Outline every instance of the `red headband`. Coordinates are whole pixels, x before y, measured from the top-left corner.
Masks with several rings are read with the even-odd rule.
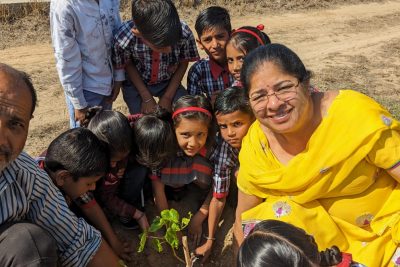
[[[178,109],[173,113],[172,118],[173,119],[178,115],[184,112],[193,111],[195,111],[200,112],[205,114],[209,117],[211,118],[212,117],[211,113],[207,110],[203,108],[199,107],[183,107],[185,108],[180,108]]]
[[[232,36],[237,33],[240,32],[248,33],[249,34],[256,38],[261,45],[264,45],[264,43],[262,39],[254,32],[250,30],[246,29],[238,29],[234,31],[231,35]],[[256,28],[261,31],[264,29],[264,25],[261,24],[256,27]]]

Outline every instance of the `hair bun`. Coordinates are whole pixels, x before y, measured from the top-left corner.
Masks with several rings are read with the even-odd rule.
[[[261,31],[265,30],[264,29],[264,25],[262,24],[260,24],[256,26],[257,29]]]

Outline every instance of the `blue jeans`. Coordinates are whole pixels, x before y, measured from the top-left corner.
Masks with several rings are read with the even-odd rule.
[[[128,107],[130,114],[134,114],[141,113],[141,109],[142,99],[139,93],[134,85],[127,79],[123,84],[122,92],[123,94],[123,98],[125,102]],[[149,90],[153,97],[159,97],[159,98],[163,96],[168,85],[170,81],[166,81],[157,84],[151,85],[147,85],[148,90]],[[186,89],[181,85],[177,89],[173,101],[174,102],[182,96],[187,95]]]
[[[112,104],[108,103],[107,102],[107,96],[84,90],[83,89],[84,96],[87,103],[88,103],[88,107],[98,106],[102,106],[104,110],[111,110],[112,108]],[[79,122],[75,121],[74,107],[73,106],[68,96],[66,96],[66,101],[69,114],[70,122],[70,129],[74,128],[81,127],[80,126]]]

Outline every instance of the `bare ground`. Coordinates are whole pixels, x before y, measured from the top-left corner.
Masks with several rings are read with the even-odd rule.
[[[400,116],[400,1],[374,2],[350,4],[333,7],[322,0],[317,8],[312,6],[319,2],[307,1],[306,8],[284,6],[279,9],[272,9],[268,12],[263,12],[262,1],[252,8],[251,13],[242,11],[246,9],[241,2],[241,9],[234,11],[233,22],[234,27],[245,25],[255,25],[263,23],[273,42],[284,43],[298,53],[308,68],[314,71],[313,83],[322,90],[350,88],[366,93],[385,105],[398,119]],[[6,35],[1,34],[0,47],[0,61],[30,73],[38,91],[39,105],[32,121],[26,149],[32,155],[36,155],[46,148],[50,141],[68,127],[67,113],[63,93],[58,81],[51,46],[45,32],[40,27],[30,35],[39,36],[40,43],[31,44],[26,40],[19,42],[16,35],[10,39],[2,38]],[[225,210],[215,248],[208,266],[230,266],[233,260],[231,248],[232,240],[231,228],[233,220],[233,207],[231,206]],[[147,249],[144,254],[136,255],[130,266],[177,266],[169,251],[159,255]],[[137,232],[122,230],[116,222],[114,227],[118,233],[133,243],[137,243]],[[127,110],[120,96],[113,107],[123,112]],[[193,16],[199,12],[185,11],[184,16],[193,24]],[[181,204],[172,204],[181,209]],[[5,29],[3,24],[0,29]],[[154,212],[151,207],[149,212]]]

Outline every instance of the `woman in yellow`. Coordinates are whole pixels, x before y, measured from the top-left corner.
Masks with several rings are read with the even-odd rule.
[[[285,46],[278,44],[273,44],[259,48],[246,56],[242,71],[242,80],[249,96],[251,105],[257,120],[251,127],[243,142],[239,157],[240,167],[238,178],[239,193],[234,234],[239,246],[243,240],[243,226],[265,219],[277,219],[296,225],[313,235],[321,250],[336,244],[342,251],[351,253],[354,260],[370,267],[379,266],[400,266],[400,249],[398,250],[400,239],[400,125],[389,113],[372,99],[360,93],[348,90],[321,92],[310,92],[310,75],[297,55]]]

